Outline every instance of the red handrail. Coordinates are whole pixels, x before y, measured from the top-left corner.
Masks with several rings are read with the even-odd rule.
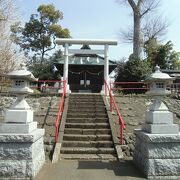
[[[64,109],[64,105],[66,93],[66,80],[60,82],[63,82],[63,90],[60,103],[59,104],[58,111],[55,124],[55,138],[56,144],[58,142],[59,130],[59,125],[61,121],[61,117],[63,116],[61,116]]]
[[[117,113],[119,119],[120,127],[120,144],[123,144],[123,135],[125,134],[123,134],[125,127],[124,121],[117,106],[116,102],[112,93],[112,90],[109,86],[106,80],[104,80],[105,88],[105,92],[109,91],[107,92],[109,92],[110,102],[110,110],[112,113],[113,106],[114,104],[114,107]]]

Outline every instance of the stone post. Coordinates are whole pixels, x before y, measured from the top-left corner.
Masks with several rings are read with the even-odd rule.
[[[154,100],[146,113],[145,122],[142,126],[142,129],[135,130],[136,140],[135,144],[134,157],[134,161],[141,171],[145,174],[147,178],[152,179],[177,179],[180,175],[180,140],[179,125],[173,123],[173,115],[162,101],[163,96],[170,93],[166,90],[166,86],[169,81],[172,81],[172,78],[167,74],[161,73],[159,67],[156,67],[156,72],[151,75],[147,80],[150,84],[150,91],[147,93],[154,96]]]
[[[29,88],[29,81],[34,81],[36,80],[32,74],[23,66],[19,70],[13,71],[7,75],[13,82],[12,86],[13,87],[9,90],[18,96],[15,102],[10,108],[6,110],[5,115],[5,121],[2,123],[0,123],[0,179],[32,179],[36,175],[43,165],[45,161],[44,146],[43,141],[44,129],[37,129],[37,122],[33,122],[33,111],[26,102],[25,96],[33,91]]]

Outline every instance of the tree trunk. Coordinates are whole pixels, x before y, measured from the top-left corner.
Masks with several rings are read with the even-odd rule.
[[[133,43],[133,54],[135,58],[140,58],[141,50],[141,33],[140,24],[141,18],[139,13],[138,12],[134,12],[134,28]]]

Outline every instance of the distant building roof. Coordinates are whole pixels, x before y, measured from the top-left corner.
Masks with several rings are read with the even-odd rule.
[[[174,78],[179,79],[180,77],[180,70],[176,70],[166,69],[162,69],[162,72],[169,74],[171,77],[176,77]]]
[[[161,71],[165,73],[171,74],[174,73],[180,73],[180,70],[176,70],[168,69],[162,69]]]

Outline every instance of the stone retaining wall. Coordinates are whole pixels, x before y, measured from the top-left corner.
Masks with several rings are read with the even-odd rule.
[[[54,125],[56,118],[57,114],[58,104],[60,100],[60,97],[56,97],[56,96],[51,97],[47,96],[49,97],[27,97],[26,99],[29,105],[33,108],[34,112],[34,121],[37,121],[38,123],[38,128],[43,128],[45,129],[44,142],[44,148],[46,157],[46,161],[50,161],[53,153],[55,142],[55,129]],[[3,109],[7,108],[12,105],[13,102],[15,101],[16,97],[11,97],[1,96],[0,99],[0,122],[3,122],[4,115],[3,114]]]
[[[137,129],[141,127],[142,122],[144,122],[145,114],[147,107],[151,101],[147,96],[126,96],[122,97],[116,96],[116,101],[122,115],[124,119],[126,127],[124,140],[125,144],[121,146],[123,154],[126,159],[132,158],[134,150],[135,140],[134,129]],[[27,101],[31,107],[35,110],[34,115],[34,120],[39,122],[38,128],[45,128],[45,133],[44,142],[45,146],[46,160],[49,161],[49,157],[53,150],[55,142],[54,137],[54,124],[56,116],[56,111],[48,111],[52,99],[52,108],[56,109],[59,101],[59,97],[53,97],[49,97],[27,98]],[[164,101],[169,108],[174,114],[174,123],[180,124],[180,99],[166,98]],[[0,122],[2,122],[2,113],[3,108],[9,107],[15,99],[15,97],[0,97]],[[118,144],[119,142],[119,122],[116,115],[113,115],[114,119],[113,122],[113,126],[115,139],[115,143]],[[47,117],[47,121],[45,124],[45,119],[47,112],[51,116]]]
[[[147,109],[151,102],[151,99],[148,98],[148,96],[121,96],[122,97],[118,96],[114,97],[116,98],[117,105],[124,120],[126,127],[125,131],[124,132],[124,145],[120,145],[125,159],[132,159],[134,152],[135,144],[135,140],[134,129],[140,129],[142,124],[145,120],[145,113]],[[175,98],[168,98],[168,97],[164,99],[165,104],[167,105],[170,110],[170,111],[174,113],[174,123],[180,124],[180,100]],[[113,115],[113,120],[114,126],[113,124],[114,132],[114,136],[116,136],[115,141],[116,144],[119,144],[119,123],[118,119],[116,115]]]

